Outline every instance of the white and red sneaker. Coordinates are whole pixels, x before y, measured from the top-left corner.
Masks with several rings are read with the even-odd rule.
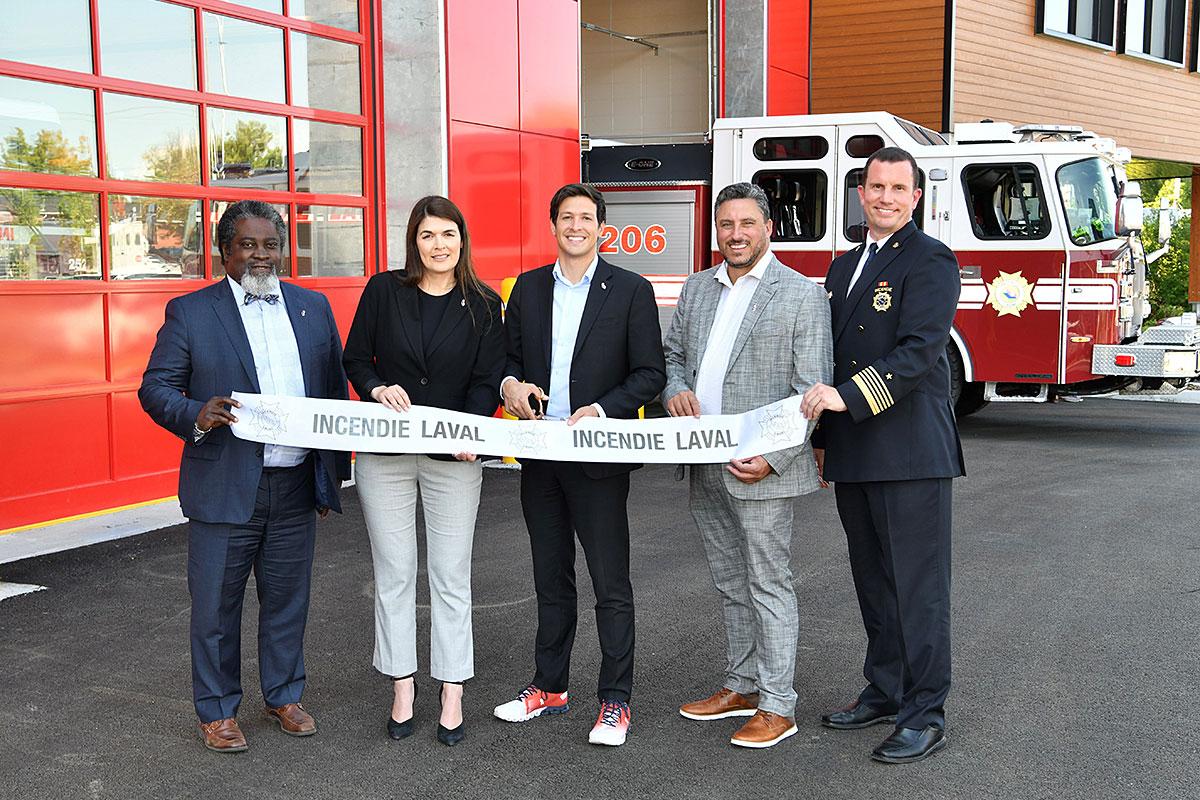
[[[517,698],[494,708],[494,716],[508,722],[524,722],[544,714],[562,714],[569,710],[568,694],[566,691],[559,693],[548,693],[531,684],[518,694]]]
[[[602,700],[598,720],[589,734],[589,742],[596,745],[619,746],[625,743],[631,717],[631,712],[629,704],[625,702],[612,700]]]

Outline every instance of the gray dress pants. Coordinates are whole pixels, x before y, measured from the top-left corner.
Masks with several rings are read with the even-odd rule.
[[[356,464],[356,483],[370,538],[375,579],[375,643],[373,663],[377,671],[396,678],[417,672],[416,633],[416,589],[417,573],[416,506],[419,493],[425,518],[431,615],[430,676],[444,682],[458,682],[474,677],[471,607],[471,553],[482,480],[481,463],[435,460],[423,455],[382,455],[359,453]]]
[[[726,687],[741,694],[760,693],[758,709],[789,717],[794,715],[797,696],[793,686],[798,628],[798,611],[789,561],[793,519],[793,498],[757,500],[744,500],[733,497],[724,484],[724,464],[692,465],[690,495],[693,516],[701,534],[715,587],[721,596],[727,643]]]

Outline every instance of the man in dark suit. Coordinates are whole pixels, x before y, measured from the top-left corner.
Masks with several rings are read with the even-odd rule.
[[[561,187],[550,204],[551,229],[558,245],[558,261],[519,276],[505,311],[508,358],[501,390],[506,410],[520,418],[566,419],[571,425],[587,415],[630,419],[662,390],[666,379],[660,327],[652,287],[643,277],[609,264],[597,256],[598,233],[605,219],[605,201],[599,192],[580,183]],[[626,507],[630,472],[640,465],[541,461],[528,459],[522,461],[521,500],[531,544],[538,613],[534,679],[516,698],[495,708],[496,717],[518,723],[546,713],[564,713],[568,707],[568,673],[577,617],[574,563],[576,534],[583,547],[596,595],[596,616],[602,656],[598,687],[600,714],[588,738],[593,744],[622,745],[629,725],[634,649],[634,609],[629,573],[629,531]]]
[[[341,362],[341,343],[329,303],[322,294],[278,281],[287,228],[277,212],[267,203],[244,201],[231,205],[218,223],[218,246],[228,279],[170,301],[138,393],[143,407],[156,422],[184,440],[178,496],[189,525],[188,581],[192,602],[190,627],[194,702],[205,747],[222,753],[248,749],[235,717],[242,697],[240,674],[241,613],[246,583],[253,568],[260,603],[259,634],[260,679],[267,713],[289,735],[304,736],[316,733],[315,721],[299,704],[305,681],[303,649],[317,517],[339,509],[340,481],[349,477],[349,454],[261,444],[234,437],[229,429],[239,404],[229,396],[234,391],[341,399],[349,397]]]
[[[942,243],[918,230],[911,217],[920,197],[918,165],[908,152],[889,146],[869,158],[858,191],[868,226],[867,242],[833,261],[825,284],[831,304],[834,345],[834,386],[818,384],[804,394],[803,411],[810,420],[823,414],[813,440],[823,478],[833,482],[868,643],[864,671],[868,684],[851,705],[822,717],[824,724],[837,729],[860,728],[879,723],[895,723],[895,730],[871,753],[874,760],[898,764],[922,759],[944,746],[944,702],[950,687],[950,586],[951,480],[965,473],[950,396],[946,349],[960,291],[958,265],[952,252]]]

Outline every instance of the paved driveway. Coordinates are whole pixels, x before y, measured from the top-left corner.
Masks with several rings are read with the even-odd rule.
[[[307,650],[309,685],[304,701],[320,722],[320,734],[306,741],[285,737],[263,719],[255,675],[255,600],[247,598],[242,723],[252,749],[239,757],[210,754],[199,743],[191,710],[187,645],[186,536],[182,527],[2,566],[4,580],[49,587],[0,604],[0,796],[62,799],[227,796],[326,798],[732,797],[1107,798],[1195,798],[1200,745],[1196,708],[1200,598],[1200,417],[1191,406],[1091,400],[1081,404],[990,407],[961,425],[970,476],[957,483],[954,570],[955,685],[949,702],[949,747],[925,763],[899,767],[874,764],[866,756],[886,730],[834,732],[818,725],[819,712],[847,701],[859,687],[863,639],[842,539],[829,491],[799,499],[793,557],[801,616],[797,679],[800,734],[768,752],[747,752],[726,744],[737,720],[697,724],[675,714],[678,703],[708,694],[719,684],[723,642],[717,603],[687,506],[687,491],[666,466],[636,472],[631,507],[638,635],[633,727],[628,744],[618,750],[588,746],[598,654],[586,571],[579,569],[582,610],[574,662],[571,714],[517,726],[493,720],[489,712],[530,678],[535,609],[527,545],[513,473],[488,473],[474,558],[477,679],[467,685],[468,741],[453,750],[436,743],[436,687],[424,677],[415,737],[395,744],[383,732],[390,685],[370,668],[372,637],[370,551],[352,489],[346,516],[321,527]],[[428,610],[421,609],[421,626],[427,643]]]

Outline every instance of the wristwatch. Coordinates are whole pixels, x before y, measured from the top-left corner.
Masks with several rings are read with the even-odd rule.
[[[211,430],[204,430],[200,428],[198,424],[194,424],[193,431],[193,444],[198,444]]]

